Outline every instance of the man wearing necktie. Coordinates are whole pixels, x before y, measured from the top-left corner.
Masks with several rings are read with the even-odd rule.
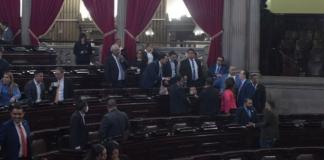
[[[239,77],[240,79],[240,84],[236,85],[238,86],[237,91],[237,102],[238,106],[243,106],[244,100],[248,98],[252,98],[254,94],[255,90],[255,89],[252,84],[250,80],[248,80],[249,75],[247,71],[241,69]]]
[[[50,94],[52,95],[54,100],[54,104],[59,104],[63,102],[65,100],[73,97],[73,88],[72,81],[64,76],[64,74],[65,70],[61,67],[59,67],[55,69],[54,73],[56,80],[57,81],[53,81],[50,86],[49,89]]]
[[[197,87],[201,85],[202,75],[202,67],[200,61],[199,61],[195,58],[196,56],[196,52],[192,49],[188,49],[187,52],[187,59],[181,61],[180,65],[180,69],[179,71],[181,76],[186,80],[187,80],[187,86],[190,87],[194,86]]]
[[[113,44],[111,47],[111,53],[113,53],[109,56],[107,61],[105,65],[105,76],[107,81],[111,84],[113,88],[121,88],[125,86],[126,72],[127,63],[125,59],[121,54],[119,46],[117,44]]]
[[[31,160],[32,155],[31,154],[31,149],[30,130],[29,126],[26,120],[24,120],[24,112],[22,107],[18,105],[12,105],[10,108],[10,113],[11,119],[5,122],[1,125],[0,132],[0,150],[3,150],[5,160]]]
[[[256,112],[254,106],[253,108],[253,103],[252,99],[247,98],[244,102],[244,105],[238,108],[236,112],[236,123],[241,124],[239,125],[245,126],[249,124],[250,123],[256,123],[257,121]]]
[[[226,65],[224,65],[224,58],[222,57],[218,57],[216,63],[216,64],[209,68],[208,73],[209,76],[215,78],[213,79],[217,79],[228,73],[228,69]]]

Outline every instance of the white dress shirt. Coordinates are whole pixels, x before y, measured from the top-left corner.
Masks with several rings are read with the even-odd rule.
[[[152,63],[154,61],[154,57],[152,53],[147,52],[148,64]]]
[[[125,79],[125,75],[124,70],[121,64],[120,63],[120,62],[115,55],[111,55],[113,56],[118,68],[118,72],[119,70],[118,75],[118,80],[124,80]]]
[[[24,136],[26,138],[25,142],[27,143],[27,136],[26,131],[23,125],[22,126],[22,122],[18,123],[20,124],[15,123],[14,122],[15,126],[19,140],[19,145],[20,143],[19,147],[20,145],[19,150],[19,155],[17,156],[22,157],[23,157],[23,150],[21,138],[22,136],[20,133],[19,126],[17,125],[21,125]]]
[[[63,101],[64,99],[64,78],[63,78],[57,82],[59,83],[58,93],[59,97],[58,95],[58,101]]]
[[[36,87],[37,96],[36,103],[41,102],[41,86],[40,88],[41,83],[38,83],[34,78],[34,83]]]
[[[198,80],[199,79],[198,74],[198,66],[195,60],[196,59],[189,59],[189,62],[191,67],[192,75],[192,80],[196,80]],[[195,75],[195,77],[193,75],[194,73]],[[193,78],[193,77],[195,78],[193,79]],[[195,73],[194,72],[195,70]]]
[[[172,71],[171,78],[175,77],[176,75],[176,67],[174,61],[170,60],[171,70]]]

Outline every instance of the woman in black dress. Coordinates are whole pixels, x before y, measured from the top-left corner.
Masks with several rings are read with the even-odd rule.
[[[87,41],[87,38],[85,34],[83,33],[82,33],[79,38],[79,40],[75,43],[74,48],[75,61],[77,65],[89,65],[92,53],[92,48],[90,42]]]

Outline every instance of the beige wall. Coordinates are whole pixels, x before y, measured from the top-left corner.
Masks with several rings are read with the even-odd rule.
[[[322,0],[268,0],[267,4],[269,9],[273,12],[276,13],[297,13],[304,14],[302,13],[317,14],[323,14],[324,12],[324,1]]]

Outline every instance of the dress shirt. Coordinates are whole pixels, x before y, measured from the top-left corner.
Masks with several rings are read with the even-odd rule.
[[[148,52],[147,51],[148,64],[152,63],[154,61],[154,57],[152,53]]]
[[[36,87],[37,96],[36,103],[41,102],[41,86],[40,88],[41,83],[38,83],[34,78],[34,83]]]
[[[84,113],[80,111],[81,112],[79,112],[82,118],[83,123],[85,126],[86,122],[85,124],[85,120],[84,116],[85,118],[85,113]]]
[[[20,147],[19,148],[19,156],[20,158],[23,157],[23,150],[22,139],[21,137],[23,136],[25,139],[26,144],[27,142],[27,136],[26,131],[24,127],[21,122],[19,124],[15,123],[14,122],[15,126],[19,140]],[[21,135],[19,127],[21,126],[22,130],[24,135],[22,135]]]
[[[124,80],[125,79],[125,75],[124,70],[121,64],[120,63],[119,59],[116,59],[118,58],[114,55],[111,56],[113,56],[118,68],[118,72],[119,70],[118,75],[118,80]]]
[[[176,69],[175,62],[171,60],[170,59],[171,70],[171,74],[172,72],[171,77],[172,78],[176,76]]]
[[[64,78],[62,78],[62,79],[58,81],[59,85],[58,87],[59,87],[57,91],[58,93],[58,101],[63,101],[64,99]]]
[[[241,81],[241,83],[240,87],[238,91],[238,94],[240,94],[240,92],[246,80],[247,79],[245,79]]]
[[[221,67],[220,65],[216,65],[215,74],[219,74]]]
[[[162,77],[162,65],[160,61],[158,62],[159,66],[159,73],[158,71],[159,77]]]
[[[250,119],[252,116],[251,109],[248,108],[244,106],[244,108]]]
[[[195,60],[196,59],[189,59],[190,64],[192,73],[192,80],[198,80],[199,79],[198,74],[198,66]]]

